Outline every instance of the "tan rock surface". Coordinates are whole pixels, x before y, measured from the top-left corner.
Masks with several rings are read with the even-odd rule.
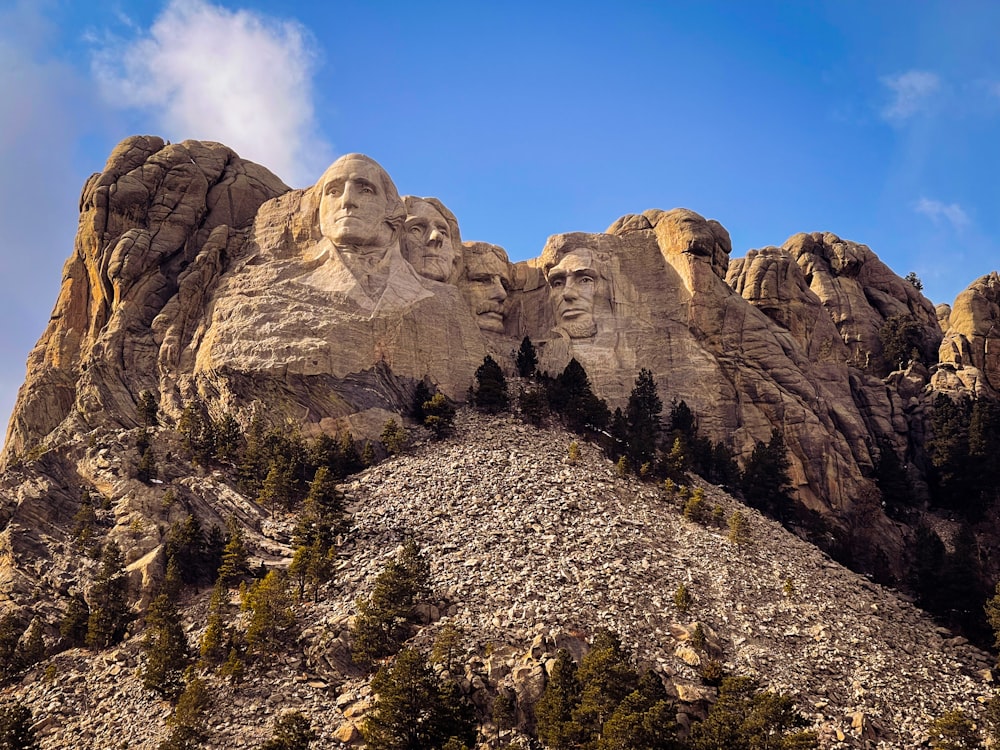
[[[941,334],[937,319],[948,318],[865,247],[830,234],[793,235],[782,248],[766,248],[730,262],[731,240],[722,225],[683,208],[623,216],[604,234],[570,233],[551,237],[537,259],[510,264],[503,249],[485,242],[461,242],[457,218],[437,199],[401,198],[386,170],[368,157],[352,153],[337,160],[310,189],[290,191],[268,172],[215,143],[171,144],[141,136],[125,141],[83,191],[80,234],[49,327],[30,356],[27,377],[10,424],[4,463],[101,423],[133,426],[140,391],[154,391],[168,420],[178,418],[184,404],[197,395],[215,415],[225,408],[245,419],[256,401],[273,422],[296,421],[305,432],[349,430],[374,439],[386,417],[406,411],[415,384],[422,379],[457,401],[464,398],[476,368],[488,352],[510,373],[512,352],[526,334],[538,345],[542,369],[555,374],[576,356],[611,407],[624,406],[640,367],[652,370],[664,402],[683,399],[696,413],[702,434],[725,443],[743,460],[778,427],[791,453],[793,482],[801,503],[840,522],[868,490],[872,446],[888,438],[902,454],[923,429],[924,385],[907,375],[885,381],[878,330],[892,315],[909,314],[923,326],[927,348],[936,350]],[[987,345],[996,304],[986,292],[957,304],[932,386],[949,390],[993,388],[996,369]],[[895,527],[878,522],[874,531],[890,550],[899,542]]]
[[[4,457],[22,453],[69,418],[76,424],[105,419],[118,424],[133,424],[135,402],[141,390],[158,391],[157,362],[160,342],[153,328],[170,333],[168,360],[175,359],[186,331],[195,326],[192,319],[203,314],[192,302],[214,278],[218,255],[238,247],[237,231],[249,225],[262,202],[289,189],[265,168],[244,160],[222,144],[192,141],[169,145],[155,137],[138,136],[124,140],[112,153],[102,173],[91,176],[82,191],[80,224],[73,253],[64,266],[62,287],[47,329],[28,358],[27,376],[8,428]],[[182,295],[187,300],[169,306],[185,279],[191,279]],[[158,326],[152,326],[157,315],[163,315]]]
[[[957,297],[947,316],[947,328],[940,346],[939,359],[941,365],[932,382],[942,390],[954,387],[955,380],[960,383],[960,388],[977,396],[995,396],[1000,390],[1000,309],[1000,275],[994,272],[975,281]]]

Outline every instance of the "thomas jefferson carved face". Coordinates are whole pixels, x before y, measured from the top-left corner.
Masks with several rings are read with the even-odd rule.
[[[594,301],[599,277],[592,251],[586,248],[578,248],[566,253],[557,264],[548,270],[547,277],[550,289],[550,298],[558,325],[572,338],[586,338],[595,335]]]
[[[348,247],[364,255],[385,250],[393,240],[393,227],[389,220],[394,208],[398,210],[399,198],[387,174],[377,163],[360,155],[352,154],[337,160],[325,173],[322,182],[319,215],[321,232],[339,248]]]
[[[405,201],[408,209],[404,229],[402,246],[405,257],[420,275],[442,282],[448,281],[451,276],[458,258],[456,247],[457,237],[447,218],[429,201],[423,199],[406,197]]]
[[[503,334],[506,311],[505,306],[511,284],[511,273],[510,264],[502,250],[495,246],[477,243],[472,249],[466,244],[464,253],[466,273],[462,289],[474,312],[480,329]]]

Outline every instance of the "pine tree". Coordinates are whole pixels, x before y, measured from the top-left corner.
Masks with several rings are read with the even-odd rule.
[[[980,750],[983,746],[979,739],[975,724],[964,712],[958,709],[954,709],[946,712],[935,720],[928,729],[929,739],[932,750]]]
[[[398,424],[395,419],[391,418],[384,424],[380,439],[389,455],[395,455],[401,452],[406,442],[406,430]]]
[[[423,404],[424,419],[422,424],[432,431],[436,438],[440,438],[449,432],[453,425],[456,412],[454,406],[447,400],[443,394],[438,393]]]
[[[436,637],[431,655],[431,662],[440,664],[449,672],[453,673],[459,664],[458,660],[462,653],[464,635],[458,627],[450,622],[443,626]]]
[[[352,654],[358,663],[369,663],[373,660],[395,653],[406,637],[410,623],[414,620],[413,608],[418,599],[428,592],[429,564],[411,539],[406,543],[398,560],[389,562],[376,579],[373,590],[369,597],[358,601],[359,612],[352,629]]]
[[[421,425],[425,424],[425,415],[424,404],[430,401],[434,394],[424,381],[422,380],[417,383],[412,396],[409,416],[416,423]]]
[[[515,358],[516,368],[520,377],[525,378],[531,377],[535,372],[537,367],[538,361],[536,350],[529,336],[525,336],[522,340],[518,351]]]
[[[802,730],[809,723],[795,708],[794,702],[790,697],[768,691],[762,691],[757,680],[749,677],[730,677],[722,680],[717,701],[710,709],[707,718],[693,726],[690,735],[691,750],[716,750],[720,748],[745,749],[765,748],[776,750],[806,750],[819,746],[814,733]]]
[[[634,469],[638,470],[643,464],[652,462],[655,457],[660,430],[660,414],[663,408],[662,402],[658,395],[655,381],[650,370],[642,368],[636,380],[634,387],[630,394],[626,411],[626,453]]]
[[[121,551],[117,544],[110,542],[103,549],[99,572],[90,591],[90,608],[85,645],[93,649],[105,648],[119,642],[124,636],[129,619],[129,613],[127,597],[127,584]]]
[[[175,601],[167,592],[158,595],[151,604],[146,619],[146,628],[142,644],[146,657],[146,663],[141,673],[142,682],[145,687],[155,691],[165,698],[172,699],[179,695],[183,687],[183,674],[190,660],[189,649]]]
[[[291,468],[286,461],[279,459],[270,465],[269,469],[257,498],[259,504],[269,509],[271,518],[274,518],[276,509],[280,507],[289,507],[293,496],[293,477]]]
[[[607,630],[599,630],[595,636],[591,648],[581,661],[577,674],[581,687],[580,700],[572,715],[586,736],[592,740],[600,736],[601,730],[616,708],[629,694],[638,688],[638,676],[630,656],[623,648],[617,634]]]
[[[60,635],[66,647],[71,648],[83,646],[86,642],[87,628],[90,613],[89,608],[82,596],[75,595],[70,598],[59,626]]]
[[[232,462],[238,459],[240,448],[243,441],[242,430],[238,422],[230,413],[226,412],[214,425],[213,430],[215,438],[215,456],[219,461]]]
[[[903,369],[911,359],[921,362],[925,359],[923,352],[923,330],[920,324],[912,315],[901,313],[888,318],[879,330],[879,338],[882,345],[884,366],[881,374],[886,375],[892,370]]]
[[[152,428],[158,426],[159,422],[158,417],[158,404],[154,395],[148,390],[143,390],[140,394],[137,406],[140,424],[147,428]]]
[[[449,685],[440,683],[423,657],[414,649],[403,649],[391,664],[383,666],[372,680],[371,686],[378,699],[373,710],[365,719],[362,731],[368,750],[427,750],[443,748],[451,738],[470,745],[475,739],[475,718],[459,692]]]
[[[86,549],[93,539],[97,523],[97,516],[89,489],[84,488],[80,505],[72,520],[72,534],[75,546],[79,549]]]
[[[775,428],[768,443],[758,442],[744,469],[741,482],[743,494],[748,504],[781,522],[789,520],[794,501],[791,494],[791,481],[789,473],[791,465],[781,432]]]
[[[573,713],[579,702],[581,689],[580,683],[577,677],[577,666],[566,649],[560,649],[556,655],[556,660],[542,695],[535,707],[535,713],[538,737],[545,745],[553,750],[568,750],[577,746],[577,742],[582,730],[573,718]]]
[[[242,606],[250,615],[246,633],[247,644],[263,653],[275,653],[294,636],[295,617],[292,607],[292,599],[288,592],[285,574],[279,571],[272,570],[261,580],[251,585],[245,593]]]
[[[11,612],[0,617],[0,679],[6,681],[15,675],[21,668],[19,649],[19,643],[24,629],[17,615]]]
[[[18,702],[14,701],[5,703],[0,709],[0,750],[39,750],[40,746],[32,726],[34,722],[30,709]]]
[[[218,582],[225,587],[230,586],[237,583],[249,573],[248,556],[242,530],[235,518],[230,518],[228,523],[229,531],[229,537],[222,553],[221,564],[218,570]]]
[[[491,713],[491,717],[496,729],[496,740],[499,747],[501,741],[502,731],[513,728],[516,717],[516,695],[512,696],[507,690],[500,689],[493,703]]]
[[[548,412],[548,401],[542,386],[533,386],[528,388],[520,390],[518,401],[521,416],[524,421],[537,427],[542,425]]]
[[[506,379],[500,367],[491,356],[487,355],[482,363],[475,372],[476,385],[473,395],[473,399],[477,408],[485,413],[494,414],[509,410],[509,398]]]
[[[167,723],[172,727],[169,737],[158,746],[157,750],[201,750],[206,738],[205,713],[211,702],[207,684],[201,678],[190,676]]]
[[[551,409],[562,416],[569,430],[580,433],[602,431],[610,422],[610,412],[606,404],[593,393],[587,373],[577,360],[573,357],[559,376],[552,382],[549,392],[549,400]]]
[[[152,447],[147,444],[142,451],[140,455],[140,460],[137,467],[137,478],[144,483],[148,483],[157,476],[157,468],[155,456],[152,450]]]
[[[221,586],[216,584],[211,597],[207,617],[207,625],[200,642],[199,651],[202,663],[211,666],[216,666],[222,663],[227,655],[226,628],[228,592]]]

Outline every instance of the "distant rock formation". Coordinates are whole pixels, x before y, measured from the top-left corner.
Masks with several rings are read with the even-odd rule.
[[[512,373],[512,353],[526,334],[538,345],[541,368],[555,374],[574,356],[585,366],[597,391],[612,407],[624,405],[640,367],[652,370],[664,402],[684,400],[697,416],[701,433],[728,446],[743,460],[778,427],[791,451],[793,480],[801,503],[837,522],[870,490],[874,445],[892,444],[902,456],[912,449],[934,390],[994,395],[1000,387],[1000,361],[990,347],[1000,310],[996,273],[975,283],[949,310],[938,310],[910,283],[895,274],[868,248],[827,233],[801,234],[730,262],[731,240],[722,225],[683,208],[622,216],[603,234],[570,233],[550,237],[538,258],[511,264],[502,248],[483,242],[462,242],[456,217],[438,199],[401,197],[386,171],[370,158],[353,153],[338,159],[310,189],[291,190],[270,173],[219,144],[192,141],[171,145],[150,136],[125,140],[84,187],[79,231],[50,324],[32,353],[1,457],[5,464],[40,444],[56,445],[65,435],[99,426],[136,426],[139,394],[151,390],[168,417],[178,418],[185,403],[197,396],[212,411],[236,411],[260,401],[274,422],[293,420],[307,435],[349,427],[361,436],[375,437],[387,413],[404,413],[416,384],[423,380],[456,401],[464,398],[476,368],[488,353]],[[879,331],[895,315],[916,321],[929,354],[921,366],[890,378]],[[895,532],[885,518],[880,534],[891,548]]]

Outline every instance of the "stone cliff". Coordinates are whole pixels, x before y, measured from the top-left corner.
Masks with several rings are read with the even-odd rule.
[[[723,226],[686,209],[652,210],[620,218],[603,234],[570,233],[551,237],[536,259],[511,264],[502,248],[483,242],[462,242],[456,217],[436,198],[401,197],[388,174],[369,157],[343,156],[310,188],[292,191],[264,168],[247,162],[220,144],[138,137],[125,140],[83,188],[79,233],[48,328],[29,357],[28,372],[10,423],[2,460],[6,466],[95,426],[135,427],[140,392],[153,392],[168,418],[178,419],[185,404],[199,398],[213,414],[230,411],[246,423],[254,403],[264,404],[272,422],[294,421],[306,435],[351,428],[356,435],[374,437],[389,414],[401,414],[420,380],[456,400],[463,399],[486,353],[512,372],[511,354],[525,335],[537,343],[542,368],[557,374],[573,356],[585,366],[598,394],[613,407],[624,405],[640,367],[652,370],[664,402],[683,400],[692,408],[704,435],[725,443],[741,461],[777,427],[789,448],[796,494],[803,506],[839,524],[861,497],[869,497],[876,445],[892,445],[903,460],[916,456],[934,390],[993,395],[1000,384],[1000,364],[989,348],[999,311],[996,274],[979,281],[957,300],[943,332],[934,306],[865,247],[828,233],[802,234],[730,262],[731,242]],[[914,320],[921,331],[930,366],[889,377],[879,330],[895,315]],[[894,558],[900,532],[882,516],[876,534]]]

